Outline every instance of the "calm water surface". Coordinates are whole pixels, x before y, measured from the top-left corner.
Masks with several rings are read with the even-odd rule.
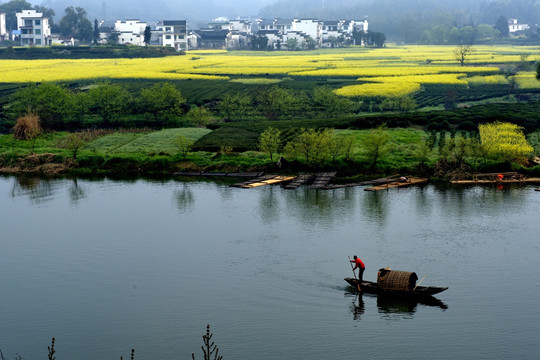
[[[51,337],[56,337],[56,359],[126,359],[135,347],[135,359],[190,359],[192,351],[201,359],[202,335],[209,323],[223,359],[346,359],[359,356],[369,359],[533,359],[540,355],[540,221],[540,194],[531,187],[497,189],[486,187],[440,189],[430,186],[373,193],[363,191],[363,187],[325,191],[302,188],[291,191],[276,186],[245,190],[214,182],[150,181],[78,180],[54,180],[0,177],[0,348],[7,360],[19,354],[26,360],[46,358]],[[439,306],[394,302],[367,295],[359,297],[349,291],[343,278],[352,274],[346,256],[357,254],[366,262],[365,279],[375,280],[378,268],[384,267],[417,272],[419,278],[426,277],[422,285],[449,286],[449,290],[438,295]]]

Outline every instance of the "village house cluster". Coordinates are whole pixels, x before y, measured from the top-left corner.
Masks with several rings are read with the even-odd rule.
[[[179,51],[191,49],[241,49],[245,48],[286,49],[291,50],[305,48],[338,47],[349,45],[363,45],[361,37],[354,37],[355,32],[368,32],[368,20],[325,20],[296,18],[292,19],[277,18],[273,19],[250,18],[230,20],[226,18],[217,18],[203,28],[189,29],[187,20],[165,20],[149,23],[135,19],[110,21],[106,20],[99,21],[99,43],[114,43],[139,46],[145,46],[145,32],[150,32],[150,45],[170,46]],[[16,14],[17,20],[17,29],[7,33],[6,28],[6,13],[0,13],[0,41],[8,39],[17,42],[22,46],[75,45],[76,41],[73,37],[63,37],[58,34],[52,34],[48,18],[35,10],[24,10]],[[508,19],[509,33],[521,31],[528,28],[528,24],[520,24],[517,19]]]
[[[138,19],[116,20],[103,20],[98,22],[99,32],[98,42],[104,44],[112,41],[119,44],[145,46],[145,32],[150,31],[150,45],[172,46],[179,51],[191,49],[234,49],[251,48],[255,40],[265,37],[265,48],[276,49],[305,48],[307,44],[313,47],[339,47],[344,45],[355,44],[354,31],[368,32],[368,20],[350,20],[326,21],[315,19],[270,19],[250,18],[230,20],[226,18],[216,18],[206,26],[196,29],[189,29],[187,20],[165,20],[149,23]],[[0,12],[0,40],[9,39],[18,43],[22,46],[75,45],[76,39],[51,33],[50,20],[37,10],[24,10],[16,14],[17,29],[8,34],[6,30],[5,14]]]

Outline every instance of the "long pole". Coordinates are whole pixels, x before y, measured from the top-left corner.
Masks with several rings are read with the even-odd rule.
[[[420,284],[425,279],[426,275],[424,275],[424,276],[420,281],[413,289],[412,291],[414,291]]]
[[[354,271],[354,268],[351,261],[350,256],[348,256],[349,262],[350,265],[355,279],[357,279],[356,274]]]
[[[349,263],[351,266],[352,271],[355,279],[358,280],[356,276],[356,273],[354,272],[354,268],[351,261],[350,256],[349,257],[348,255]],[[359,293],[363,292],[361,290],[360,283],[357,284],[357,289]]]

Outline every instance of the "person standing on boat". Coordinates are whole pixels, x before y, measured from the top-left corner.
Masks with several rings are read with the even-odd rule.
[[[359,269],[359,273],[358,278],[361,283],[363,280],[363,273],[365,269],[365,265],[362,260],[355,255],[353,256],[353,260],[350,260],[350,262],[355,264],[353,271],[358,268]]]

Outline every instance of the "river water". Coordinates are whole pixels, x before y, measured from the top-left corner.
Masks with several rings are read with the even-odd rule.
[[[328,191],[303,188],[287,191],[276,185],[245,190],[214,181],[78,179],[52,179],[0,177],[0,348],[7,360],[19,355],[28,360],[45,358],[52,337],[56,337],[56,359],[128,359],[133,347],[136,359],[190,359],[192,353],[202,360],[202,337],[209,323],[215,344],[225,359],[462,359],[532,359],[540,355],[540,220],[540,193],[528,186],[499,189],[494,187],[440,188],[432,185],[370,193],[360,187]],[[375,281],[377,270],[383,267],[416,272],[425,285],[450,287],[436,296],[440,301],[436,306],[391,301],[366,294],[360,297],[350,291],[343,278],[352,275],[347,257],[356,254],[366,263],[365,279]]]

